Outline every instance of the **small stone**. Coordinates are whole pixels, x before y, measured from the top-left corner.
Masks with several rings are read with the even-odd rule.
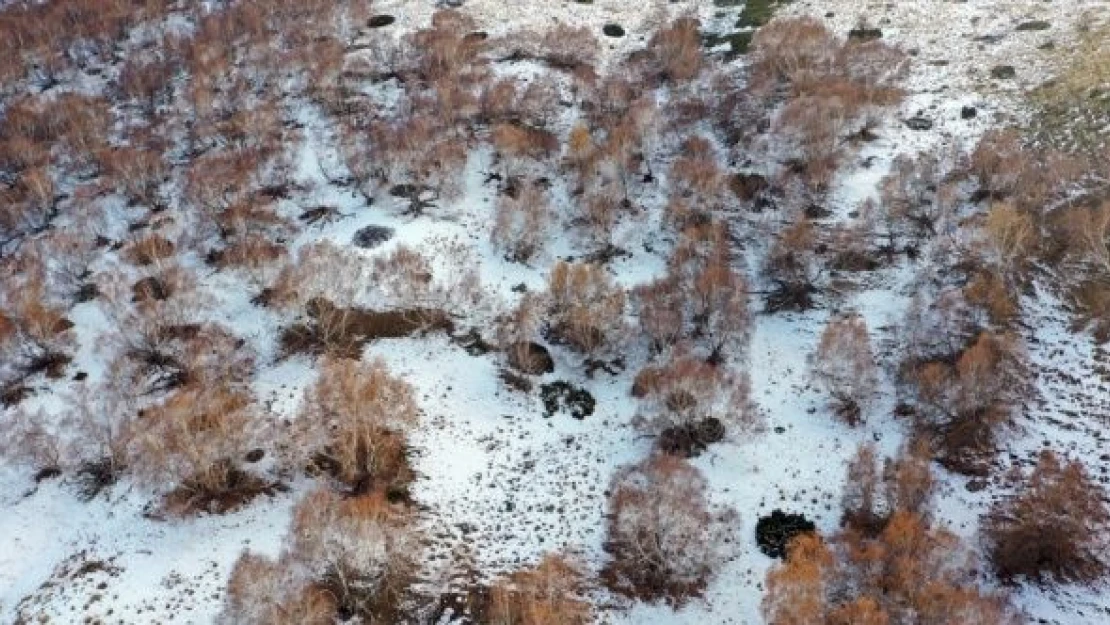
[[[933,126],[932,120],[920,116],[917,116],[904,120],[905,125],[912,130],[921,131],[925,131],[930,130]]]

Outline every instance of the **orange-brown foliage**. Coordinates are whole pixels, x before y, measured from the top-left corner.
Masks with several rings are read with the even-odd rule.
[[[491,625],[586,625],[593,621],[593,607],[582,595],[586,583],[583,565],[565,556],[549,554],[533,567],[515,572],[494,584],[490,592],[490,603],[488,621]]]
[[[1022,578],[1033,581],[1090,582],[1099,579],[1106,573],[1108,564],[1105,557],[1110,529],[1110,509],[1104,491],[1079,461],[1063,461],[1049,450],[1041,454],[1035,467],[1027,477],[1018,473],[1013,476],[1018,483],[1016,492],[995,504],[984,520],[984,533],[988,544],[991,563],[1001,579],[1012,582]]]
[[[306,392],[296,426],[294,462],[310,463],[326,471],[355,492],[367,492],[378,489],[403,492],[412,475],[407,463],[404,434],[416,422],[418,414],[412,388],[404,381],[391,375],[381,360],[367,364],[352,360],[329,358],[323,359],[318,380]]]

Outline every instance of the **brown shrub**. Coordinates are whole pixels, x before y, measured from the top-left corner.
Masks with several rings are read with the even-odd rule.
[[[131,59],[124,64],[120,71],[119,80],[119,87],[123,95],[139,104],[146,115],[151,116],[157,111],[158,106],[168,98],[171,82],[176,69],[171,61]]]
[[[674,278],[662,278],[636,288],[635,293],[640,327],[651,341],[652,351],[661,351],[677,343],[686,333],[684,310],[685,306],[684,293]]]
[[[545,29],[540,41],[540,56],[549,64],[556,68],[572,70],[579,77],[590,74],[600,51],[600,43],[592,30],[584,26],[577,27],[561,23]]]
[[[933,154],[922,154],[915,157],[899,156],[892,162],[890,171],[880,183],[880,198],[879,209],[886,221],[890,222],[891,227],[908,223],[916,236],[932,236],[937,234],[938,225],[950,215],[953,207],[942,192],[944,169],[949,165]]]
[[[805,310],[812,306],[812,295],[817,290],[815,284],[819,271],[816,255],[817,240],[814,225],[809,219],[801,218],[779,233],[763,263],[763,273],[774,286],[766,300],[767,308],[772,311],[791,309]]]
[[[663,349],[682,339],[705,348],[706,357],[711,363],[720,364],[730,350],[743,352],[749,335],[751,319],[748,301],[748,285],[744,275],[733,269],[728,230],[723,222],[707,222],[685,228],[668,262],[667,275],[637,289],[640,324],[652,340],[654,349]]]
[[[300,569],[299,565],[286,558],[275,560],[244,551],[236,561],[228,580],[224,608],[218,619],[220,623],[231,625],[328,625],[334,624],[337,607],[334,597],[324,590],[313,586]]]
[[[285,309],[303,309],[315,298],[325,297],[340,307],[351,307],[358,294],[358,285],[364,283],[369,269],[363,257],[350,250],[328,241],[310,243],[298,249],[291,262],[283,267],[271,287],[269,301]]]
[[[489,72],[485,59],[481,57],[485,44],[482,40],[466,36],[476,30],[476,24],[472,18],[458,10],[440,10],[433,14],[431,27],[416,32],[408,36],[412,49],[420,52],[417,61],[419,77],[430,83],[443,78],[465,78],[470,84],[481,84]]]
[[[938,459],[951,469],[963,472],[980,472],[983,458],[992,452],[999,427],[1009,422],[1013,410],[1028,391],[1024,353],[1016,337],[983,332],[953,359],[918,362],[910,365],[910,380],[915,386],[919,407],[916,428],[938,445]]]
[[[602,573],[603,580],[615,592],[650,601],[662,599],[672,604],[680,604],[702,592],[722,559],[728,537],[728,527],[735,523],[735,513],[729,509],[717,515],[710,509],[706,496],[706,480],[697,469],[680,458],[659,453],[637,464],[625,467],[614,476],[610,493],[607,550],[612,558]]]
[[[238,559],[229,581],[227,595],[219,623],[256,625],[271,624],[329,623],[354,619],[369,623],[402,623],[419,553],[418,537],[410,527],[411,519],[405,510],[387,502],[381,493],[343,498],[322,488],[307,494],[296,507],[283,553],[276,561],[245,553]]]
[[[492,143],[504,162],[508,175],[516,175],[527,162],[541,162],[553,155],[559,149],[559,142],[556,136],[547,131],[536,128],[528,127],[512,123],[502,123],[493,127],[491,131],[491,139]]]
[[[1107,571],[1106,551],[1110,529],[1110,511],[1104,491],[1079,461],[1064,461],[1046,449],[1028,477],[1017,472],[1012,476],[1017,485],[1016,492],[995,503],[984,519],[984,533],[993,567],[999,577],[1008,583],[1023,578],[1031,581],[1092,582],[1102,577]]]
[[[691,137],[683,143],[679,157],[674,160],[668,180],[671,185],[671,191],[680,197],[687,198],[701,209],[708,210],[720,209],[726,196],[726,177],[719,165],[719,160],[709,141],[701,137]]]
[[[990,269],[985,269],[976,273],[964,288],[964,295],[968,303],[985,311],[990,321],[995,327],[1006,328],[1017,318],[1020,311],[1017,300],[1018,294],[1012,282],[998,272]]]
[[[803,84],[814,83],[831,73],[837,57],[839,42],[833,33],[827,29],[821,21],[815,18],[776,19],[758,30],[752,40],[751,53],[753,61],[753,74],[760,79],[786,83]]]
[[[878,536],[885,528],[895,511],[909,512],[927,520],[935,486],[935,481],[930,467],[929,448],[919,443],[902,450],[897,457],[888,460],[880,467],[874,445],[863,443],[849,462],[842,501],[843,513],[842,524],[851,531],[870,537]]]
[[[647,47],[648,52],[652,55],[654,62],[653,70],[659,80],[682,82],[696,78],[705,64],[702,47],[699,22],[696,18],[684,17],[676,20],[669,25],[656,31],[649,41]]]
[[[579,263],[571,264],[561,261],[553,268],[549,277],[547,295],[549,316],[553,335],[564,341],[577,350],[591,354],[605,347],[615,347],[624,339],[625,331],[624,316],[625,292],[606,275],[603,268],[597,265]]]
[[[175,253],[175,246],[171,241],[158,234],[151,234],[135,238],[123,251],[124,257],[133,264],[141,266],[155,264],[164,259],[172,257]]]
[[[412,477],[407,461],[404,434],[417,421],[418,411],[411,387],[404,381],[391,375],[382,361],[363,364],[353,360],[328,357],[323,360],[317,382],[306,391],[296,426],[294,461],[303,465],[313,465],[330,473],[354,492],[361,493],[377,490],[403,493]]]
[[[238,507],[265,489],[265,483],[239,468],[243,458],[257,442],[255,433],[259,420],[253,398],[216,380],[205,385],[184,387],[174,392],[162,403],[144,411],[141,419],[135,421],[135,431],[129,463],[138,477],[149,484],[167,486],[166,508],[170,513],[181,514],[202,511],[221,513]]]
[[[984,225],[987,242],[995,264],[998,269],[1011,275],[1020,274],[1026,267],[1036,249],[1038,235],[1033,218],[1010,203],[998,203],[993,206],[987,216]]]
[[[47,289],[49,285],[43,259],[23,254],[5,269],[13,270],[12,278],[2,285],[0,292],[0,303],[3,307],[4,329],[6,336],[0,344],[0,354],[4,357],[0,365],[0,389],[16,393],[9,397],[14,400],[22,398],[21,382],[30,376],[43,372],[50,377],[61,377],[70,361],[76,338],[72,329],[74,324],[64,316],[63,309],[55,304]]]
[[[534,567],[517,571],[495,583],[491,589],[488,622],[492,625],[586,625],[593,621],[593,608],[589,602],[581,597],[586,585],[584,567],[580,563],[561,555],[547,555]]]
[[[682,352],[673,355],[665,365],[644,367],[636,376],[632,391],[633,395],[642,399],[645,412],[639,419],[642,427],[657,435],[666,434],[672,437],[680,432],[689,434],[691,448],[668,450],[692,455],[721,438],[726,432],[751,428],[756,417],[750,397],[750,385],[746,376],[735,374],[723,367],[710,364]],[[700,433],[707,427],[707,422],[713,422],[714,440],[701,440]]]
[[[749,91],[755,100],[772,104],[787,99],[775,119],[775,126],[785,139],[786,157],[809,189],[821,193],[827,190],[849,137],[866,136],[875,124],[877,109],[899,102],[904,93],[896,86],[906,67],[905,54],[880,42],[845,42],[835,36],[817,18],[804,17],[776,20],[758,30],[752,41],[752,79]],[[729,134],[744,134],[732,128],[731,115],[724,115],[724,124]],[[743,111],[734,98],[723,107],[728,112]]]
[[[450,317],[442,310],[419,308],[376,311],[350,307],[338,307],[322,297],[309,302],[307,309],[309,323],[295,323],[283,329],[279,339],[282,354],[286,356],[299,353],[314,354],[324,354],[353,359],[360,358],[365,345],[373,341],[386,338],[403,338],[421,332],[442,330],[448,332],[453,331],[454,325]]]
[[[287,246],[274,242],[264,235],[251,233],[238,238],[230,243],[216,255],[217,265],[221,267],[237,267],[246,270],[258,285],[267,283],[266,278],[276,272],[281,270],[277,268],[278,263],[288,258]]]

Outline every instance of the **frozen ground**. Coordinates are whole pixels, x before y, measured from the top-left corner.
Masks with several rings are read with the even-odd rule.
[[[422,521],[432,535],[428,574],[465,542],[480,568],[492,574],[534,561],[544,552],[564,548],[580,551],[593,566],[601,564],[606,486],[616,466],[644,457],[651,445],[629,425],[637,407],[628,394],[634,369],[587,378],[573,355],[555,349],[556,370],[542,381],[565,379],[584,386],[599,400],[597,413],[580,422],[563,413],[545,419],[538,397],[510,393],[499,380],[494,356],[474,356],[440,335],[375,343],[366,350],[415,385],[423,416],[413,436],[419,478],[413,493],[426,512]],[[4,468],[0,478],[0,622],[15,622],[17,615],[45,615],[50,622],[209,623],[220,608],[225,577],[242,548],[276,554],[301,483],[232,515],[174,521],[146,517],[150,494],[124,483],[89,503],[79,501],[71,485],[51,479],[36,486],[26,471]],[[712,499],[740,510],[739,544],[703,599],[680,609],[624,603],[598,593],[603,622],[652,625],[760,624],[759,602],[765,571],[773,563],[755,548],[754,525],[759,515],[779,506],[804,513],[825,530],[836,528],[844,463],[862,440],[877,441],[882,452],[893,452],[903,439],[901,425],[890,415],[895,399],[889,382],[863,428],[851,430],[830,417],[823,395],[809,385],[808,362],[826,318],[840,309],[863,312],[882,356],[913,292],[913,265],[882,270],[865,285],[808,314],[757,314],[748,367],[763,428],[734,435],[695,461],[709,478]],[[861,3],[845,0],[797,0],[783,11],[827,16],[839,33],[855,25],[862,13],[892,42],[917,50],[906,102],[844,170],[831,200],[832,222],[844,221],[870,195],[896,154],[969,146],[987,128],[1020,115],[1017,95],[1047,77],[1054,57],[1037,46],[1050,39],[1064,47],[1086,11],[1108,10],[1106,2],[1012,2],[1003,0]],[[1062,304],[1043,290],[1028,301],[1027,338],[1037,370],[1040,396],[1006,440],[1005,462],[1025,462],[1043,445],[1070,450],[1104,480],[1110,464],[1105,448],[1110,386],[1091,338],[1069,332]],[[488,212],[494,189],[481,183],[485,155],[472,155],[465,197],[427,217],[403,218],[388,204],[366,208],[360,199],[323,181],[317,163],[334,159],[326,134],[305,110],[306,140],[297,177],[311,189],[297,203],[336,206],[350,216],[325,227],[305,229],[297,244],[325,237],[346,245],[355,230],[370,223],[395,227],[398,241],[428,250],[454,239],[471,247],[487,285],[508,300],[515,284],[542,285],[542,273],[503,262],[488,246]],[[643,44],[645,31],[665,14],[693,11],[705,18],[718,11],[710,2],[596,0],[589,5],[572,2],[510,3],[500,0],[469,0],[465,9],[492,33],[561,20],[594,28],[613,21],[628,30],[627,37],[603,41],[615,55]],[[278,418],[294,415],[301,391],[313,378],[312,362],[302,359],[273,362],[273,321],[250,305],[241,285],[214,278],[209,285],[220,303],[212,312],[254,343],[263,357],[256,388]],[[1105,589],[1064,588],[1052,591],[1023,589],[1017,598],[1032,617],[1061,625],[1110,623]],[[992,488],[973,495],[960,479],[945,476],[939,516],[972,540]],[[97,371],[95,336],[104,319],[94,303],[73,312],[82,332],[75,368]],[[630,243],[633,254],[613,266],[624,284],[643,282],[661,269],[662,258]],[[436,4],[430,1],[385,0],[375,5],[408,29],[426,24]],[[1005,62],[1018,68],[1014,81],[990,80],[989,69]],[[626,227],[623,240],[636,244],[653,236],[646,225]],[[934,122],[931,131],[910,130],[902,120],[921,114]],[[1048,31],[1016,31],[1018,24],[1043,19],[1052,24]],[[45,408],[57,407],[57,392],[36,397]],[[975,120],[960,119],[965,105],[979,108]],[[479,310],[467,324],[478,326],[488,321]]]

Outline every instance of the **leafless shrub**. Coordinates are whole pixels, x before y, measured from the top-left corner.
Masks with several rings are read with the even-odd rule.
[[[694,79],[698,76],[705,64],[703,55],[699,21],[694,18],[684,17],[676,20],[669,25],[656,31],[648,42],[647,51],[653,56],[655,73],[660,80],[682,82]]]
[[[603,578],[613,591],[646,600],[662,600],[678,605],[701,593],[721,562],[728,540],[728,525],[735,523],[735,511],[713,512],[705,498],[706,481],[699,471],[680,458],[659,453],[635,465],[624,467],[614,476],[609,503],[610,514],[607,548],[612,558],[602,573]]]
[[[812,295],[817,290],[816,285],[819,270],[816,260],[816,235],[813,223],[804,217],[783,230],[776,239],[764,262],[764,274],[775,287],[767,298],[768,310],[795,309],[805,310],[812,305]]]
[[[229,581],[228,594],[220,622],[256,624],[331,623],[341,617],[357,618],[369,622],[400,622],[405,615],[419,551],[418,536],[410,527],[411,519],[404,509],[388,502],[381,493],[344,498],[322,488],[310,493],[297,505],[283,555],[275,561],[244,553],[236,564]]]
[[[321,585],[335,597],[341,614],[359,615],[370,622],[395,622],[404,607],[403,602],[415,575],[420,549],[415,531],[410,528],[412,520],[405,509],[389,502],[381,492],[350,498],[343,498],[327,490],[317,490],[306,497],[294,512],[289,549],[300,561],[305,562]]]
[[[727,434],[751,429],[756,422],[756,412],[750,397],[750,386],[746,376],[734,373],[723,367],[706,363],[702,360],[681,353],[674,356],[664,365],[646,367],[637,374],[633,387],[633,395],[641,398],[644,412],[638,419],[641,427],[660,437],[658,444],[663,451],[677,455],[694,456],[704,450],[708,445],[719,441]]]
[[[498,198],[495,210],[495,218],[491,236],[494,243],[505,252],[507,258],[515,262],[527,262],[540,252],[545,244],[548,236],[547,230],[552,221],[553,211],[545,191],[534,184],[527,184],[516,190],[514,195],[503,195]]]
[[[850,425],[856,425],[864,420],[864,411],[876,392],[878,383],[876,367],[865,320],[859,314],[852,314],[830,321],[822,335],[814,359],[814,375],[834,400],[834,407],[838,415]]]
[[[335,599],[323,589],[314,587],[303,570],[303,566],[286,558],[274,560],[261,556],[244,552],[235,563],[227,584],[227,596],[219,621],[226,624],[247,625],[328,625],[334,623],[337,608]]]
[[[849,462],[842,501],[843,513],[842,524],[854,531],[870,537],[879,535],[896,511],[910,512],[928,521],[930,512],[929,506],[935,489],[935,481],[930,466],[928,445],[916,444],[900,451],[898,457],[887,459],[881,467],[874,445],[863,443]]]
[[[939,459],[951,469],[964,472],[980,471],[982,457],[992,451],[999,427],[1009,422],[1013,408],[1027,394],[1026,367],[1022,346],[1015,337],[982,332],[964,350],[946,360],[907,362],[908,376],[916,391],[915,395],[919,408],[916,425],[923,434],[937,443]]]
[[[594,353],[603,348],[617,347],[625,337],[624,313],[626,300],[624,291],[609,278],[600,266],[592,264],[571,264],[560,261],[552,270],[548,283],[548,310],[552,334],[576,349],[589,354]]]

